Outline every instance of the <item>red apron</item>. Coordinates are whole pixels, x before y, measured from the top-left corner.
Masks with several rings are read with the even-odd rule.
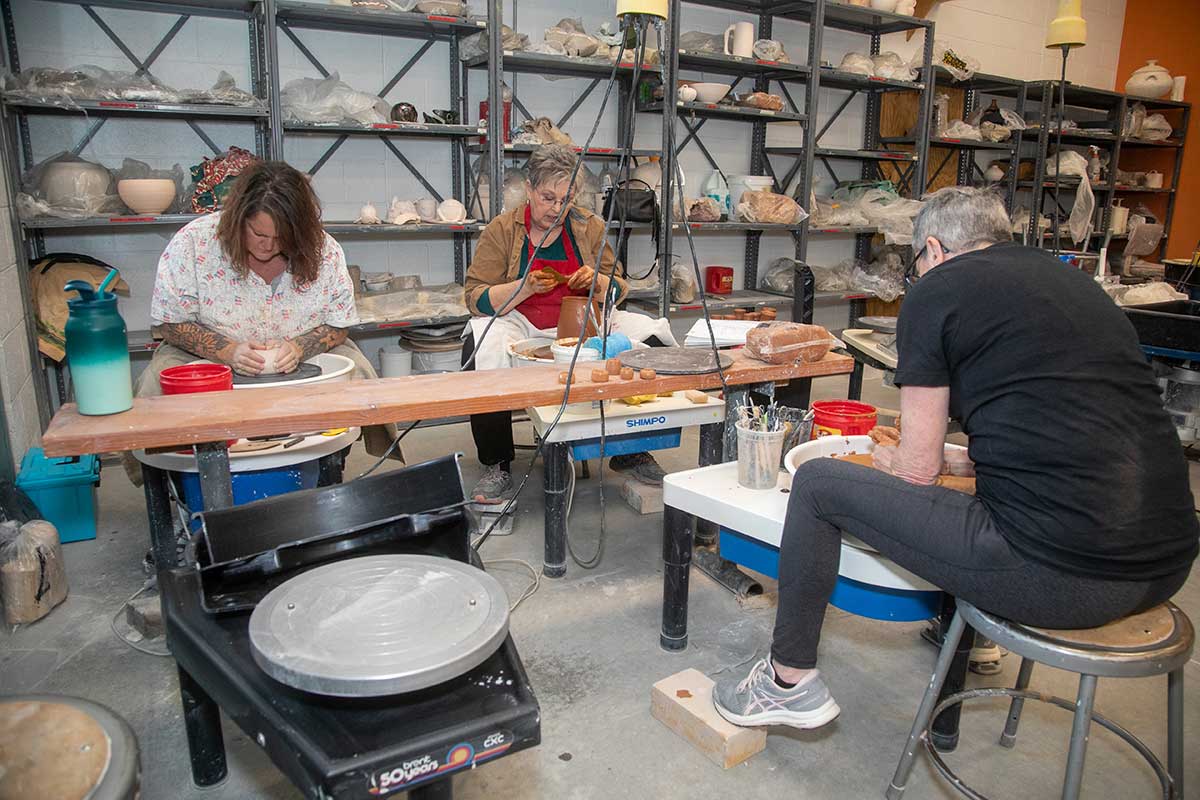
[[[566,283],[561,283],[548,293],[534,295],[520,304],[517,308],[539,331],[557,327],[563,297],[572,294]],[[529,263],[527,272],[550,267],[564,276],[569,276],[581,267],[580,263],[565,224],[559,238],[562,243],[566,260],[556,261],[540,257],[534,258],[535,245],[530,234],[531,212],[527,206],[525,217],[525,222]]]

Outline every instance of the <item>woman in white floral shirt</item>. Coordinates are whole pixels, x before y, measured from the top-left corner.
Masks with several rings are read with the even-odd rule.
[[[319,202],[305,175],[284,162],[259,162],[243,171],[220,212],[199,218],[181,229],[171,240],[159,261],[151,307],[154,330],[164,340],[136,384],[137,396],[161,395],[158,377],[162,369],[202,359],[228,364],[238,373],[256,376],[266,366],[262,351],[276,350],[274,371],[293,372],[300,362],[327,351],[353,359],[356,378],[377,378],[372,365],[347,335],[347,328],[358,323],[353,287],[341,246],[322,228]],[[390,425],[365,429],[367,451],[379,455],[391,444]]]

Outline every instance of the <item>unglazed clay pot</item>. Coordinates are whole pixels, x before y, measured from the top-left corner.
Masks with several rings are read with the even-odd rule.
[[[592,302],[592,315],[586,315],[587,303],[587,296],[564,296],[561,305],[557,328],[558,339],[567,338],[589,337],[597,335],[596,320],[600,319],[602,314],[599,302]],[[584,332],[585,316],[587,316],[586,323],[586,332]]]
[[[1125,84],[1126,93],[1149,98],[1163,98],[1173,90],[1173,79],[1168,70],[1158,64],[1156,59],[1149,59],[1145,65],[1134,71]]]
[[[134,213],[154,215],[160,214],[169,208],[175,199],[177,191],[176,183],[170,179],[125,179],[118,182],[117,189],[121,199]]]
[[[423,222],[432,222],[437,221],[438,202],[432,198],[424,197],[416,201],[416,209]]]

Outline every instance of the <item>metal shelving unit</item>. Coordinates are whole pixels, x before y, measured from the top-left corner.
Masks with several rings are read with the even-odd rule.
[[[1080,127],[1063,130],[1061,137],[1064,146],[1097,146],[1110,157],[1107,181],[1092,184],[1098,210],[1088,242],[1102,241],[1110,223],[1112,202],[1119,197],[1136,195],[1165,196],[1164,211],[1161,216],[1164,226],[1164,236],[1157,252],[1150,257],[1161,261],[1165,256],[1176,203],[1176,192],[1183,166],[1183,147],[1188,131],[1191,108],[1189,103],[1144,98],[1067,83],[1065,87],[1065,118],[1077,122]],[[1056,135],[1060,83],[1055,81],[1029,83],[1024,87],[1031,110],[1036,104],[1037,114],[1024,138],[1025,142],[1036,142],[1034,152],[1035,168],[1032,180],[1019,182],[1018,186],[1034,195],[1033,207],[1043,210],[1048,203],[1051,210],[1045,214],[1053,219],[1054,194],[1073,193],[1079,185],[1079,178],[1065,177],[1057,182],[1046,173]],[[1116,183],[1116,170],[1122,168],[1124,152],[1136,159],[1140,153],[1173,153],[1173,166],[1164,172],[1164,188],[1154,188],[1124,185]],[[1124,120],[1135,103],[1142,103],[1149,113],[1161,112],[1168,116],[1174,128],[1171,138],[1161,141],[1150,141],[1124,135]],[[1041,242],[1047,248],[1076,248],[1067,236],[1048,232],[1038,236],[1036,214],[1031,214],[1028,240]],[[1070,208],[1059,204],[1060,222],[1068,219]],[[1121,241],[1128,237],[1114,235],[1113,240]]]

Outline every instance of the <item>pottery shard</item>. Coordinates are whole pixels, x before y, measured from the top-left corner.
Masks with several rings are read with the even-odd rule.
[[[705,404],[708,402],[709,398],[707,394],[698,390],[688,390],[684,393],[687,399],[694,404]]]
[[[634,379],[634,369],[627,367],[620,369],[620,377],[622,380],[629,381]]]
[[[622,369],[621,362],[616,358],[607,359],[606,366],[607,372],[612,375],[616,375],[620,373]]]
[[[640,378],[643,380],[655,380],[657,376],[655,370],[646,368],[640,370]]]
[[[592,369],[591,380],[594,382],[607,382],[609,378],[609,374],[606,370],[600,369]]]

